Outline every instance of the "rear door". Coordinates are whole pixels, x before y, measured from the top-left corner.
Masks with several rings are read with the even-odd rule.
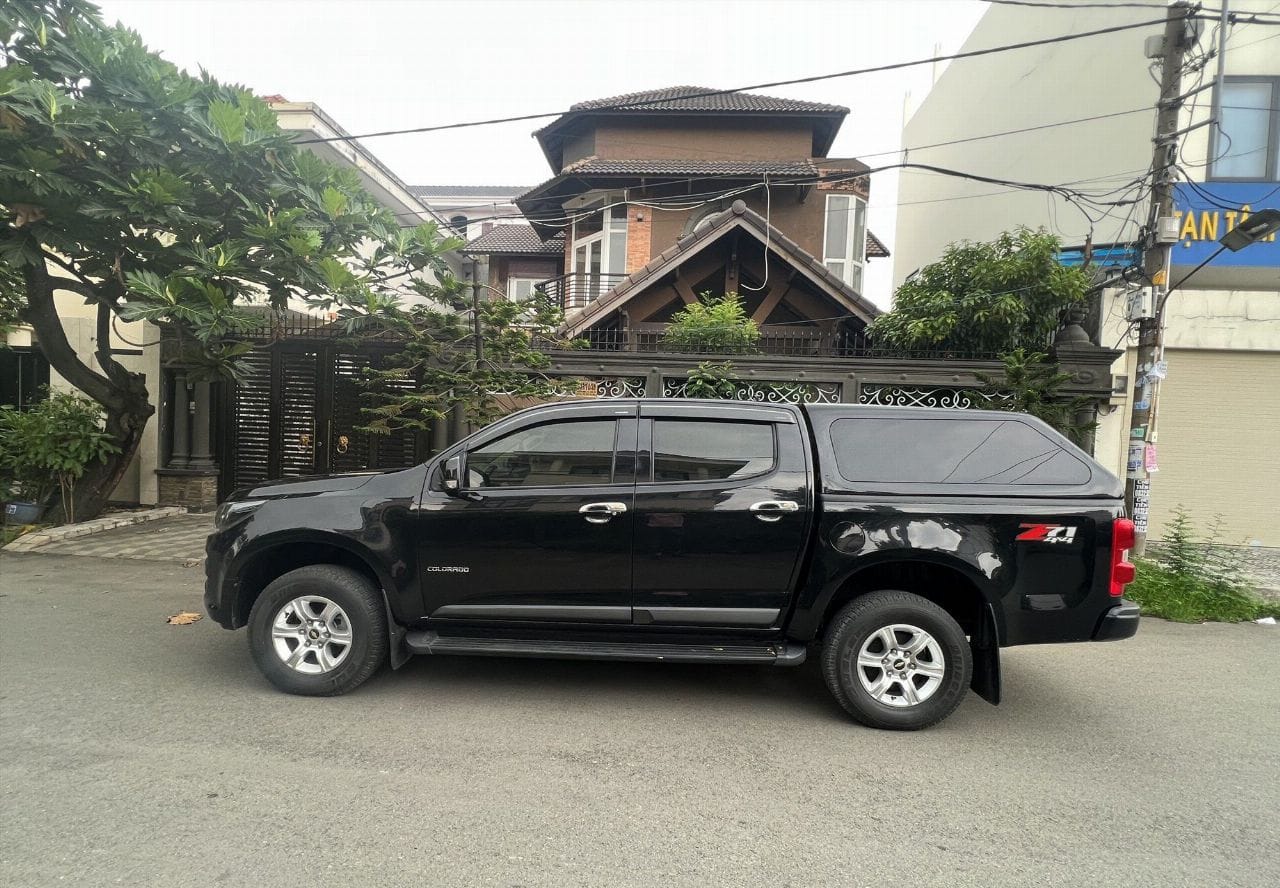
[[[790,409],[770,407],[644,404],[641,408],[638,471],[634,502],[633,609],[636,623],[731,628],[762,628],[777,625],[790,593],[812,513],[806,459],[799,419]]]

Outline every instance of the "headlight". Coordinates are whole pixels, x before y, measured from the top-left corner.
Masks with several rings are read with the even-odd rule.
[[[227,502],[219,506],[215,514],[214,522],[215,530],[225,530],[244,520],[265,503],[265,500],[241,500]]]

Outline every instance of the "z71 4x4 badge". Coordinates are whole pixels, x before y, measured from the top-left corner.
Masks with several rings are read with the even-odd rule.
[[[1046,524],[1024,523],[1019,525],[1021,532],[1016,536],[1017,541],[1069,544],[1074,542],[1077,527],[1055,524]]]

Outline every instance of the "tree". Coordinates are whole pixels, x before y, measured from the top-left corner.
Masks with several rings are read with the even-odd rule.
[[[966,242],[949,246],[940,260],[921,269],[895,291],[893,309],[875,320],[868,331],[875,342],[904,349],[1005,353],[1019,347],[1040,348],[1046,346],[1065,309],[1082,303],[1089,285],[1089,276],[1083,269],[1066,267],[1057,262],[1058,239],[1046,232],[1019,228],[988,243]]]
[[[759,327],[746,313],[738,293],[731,292],[718,297],[707,293],[701,294],[699,302],[688,305],[674,315],[663,337],[663,343],[674,350],[707,353],[750,353],[755,351],[760,335]]]
[[[0,68],[0,294],[0,321],[30,324],[52,368],[105,409],[105,430],[117,450],[78,479],[75,497],[81,517],[97,515],[135,454],[153,408],[142,375],[125,369],[110,353],[111,330],[116,319],[151,321],[173,327],[197,372],[233,375],[249,345],[227,336],[254,321],[243,307],[252,300],[280,309],[293,300],[336,311],[349,320],[393,311],[401,294],[414,291],[433,296],[436,289],[414,273],[446,271],[440,254],[461,242],[442,239],[431,223],[408,229],[362,190],[356,172],[332,167],[293,143],[268,106],[243,88],[221,84],[206,73],[193,77],[146,49],[137,33],[104,24],[96,8],[84,0],[6,0],[0,11],[4,66]],[[64,333],[55,296],[62,292],[96,307],[96,368],[79,356]]]
[[[371,405],[365,411],[370,418],[364,428],[375,433],[387,433],[395,429],[428,430],[433,420],[446,418],[456,406],[471,423],[480,424],[492,421],[520,401],[546,399],[570,392],[577,381],[551,377],[543,372],[551,362],[543,349],[574,347],[577,343],[556,337],[564,313],[539,290],[530,299],[515,303],[504,298],[479,302],[479,343],[476,337],[475,315],[468,312],[458,283],[447,294],[456,310],[451,312],[420,305],[404,311],[385,311],[370,321],[402,343],[387,369],[366,373]],[[405,380],[414,380],[413,388],[406,387]]]
[[[1047,354],[1018,348],[1003,356],[1004,371],[1001,379],[981,372],[975,374],[984,385],[983,389],[968,393],[977,408],[1027,413],[1040,419],[1066,436],[1078,445],[1082,445],[1087,435],[1096,428],[1097,422],[1079,422],[1076,418],[1080,411],[1093,406],[1091,399],[1085,396],[1067,396],[1060,390],[1072,379],[1071,374],[1060,372]]]

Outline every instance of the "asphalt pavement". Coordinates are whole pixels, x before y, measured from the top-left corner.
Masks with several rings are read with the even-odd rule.
[[[1179,626],[1149,619],[1131,642],[1013,649],[1004,653],[1006,703],[994,708],[973,695],[941,726],[915,735],[871,731],[850,722],[828,696],[814,662],[796,668],[420,658],[340,699],[306,699],[278,694],[254,671],[243,632],[226,632],[207,619],[189,626],[166,625],[167,615],[200,608],[200,570],[167,563],[69,556],[0,554],[0,885],[259,886],[984,886],[1260,886],[1280,883],[1280,628],[1251,625]]]

